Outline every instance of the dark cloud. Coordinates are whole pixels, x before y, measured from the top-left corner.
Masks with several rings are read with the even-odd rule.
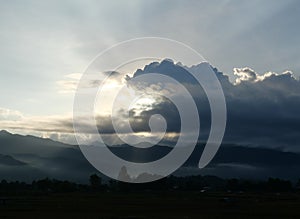
[[[299,150],[296,146],[299,144],[298,136],[300,132],[300,118],[299,114],[300,104],[300,85],[299,80],[295,79],[290,71],[279,74],[273,73],[268,73],[260,75],[247,68],[235,69],[243,79],[237,78],[238,83],[230,89],[225,89],[225,93],[227,101],[228,115],[227,131],[224,140],[235,141],[257,145],[262,144],[269,146],[286,147],[290,149]],[[251,75],[251,77],[244,77],[244,74]]]
[[[268,147],[281,147],[288,150],[298,150],[300,129],[300,83],[298,79],[294,78],[293,73],[288,71],[279,74],[271,72],[260,74],[249,68],[235,68],[234,72],[237,77],[235,83],[230,82],[228,76],[214,68],[213,69],[223,88],[227,106],[227,126],[224,141],[232,143],[241,143],[249,145],[262,145]],[[210,109],[203,90],[197,85],[195,80],[187,71],[193,71],[201,74],[205,63],[189,68],[184,68],[169,61],[164,61],[161,63],[154,62],[142,69],[137,70],[133,77],[153,72],[167,75],[174,78],[185,86],[193,96],[199,109],[199,114],[201,121],[201,140],[205,140],[209,132],[210,122]],[[180,132],[180,127],[179,116],[175,106],[168,101],[162,101],[156,105],[153,105],[152,109],[144,111],[137,116],[139,123],[132,122],[135,131],[146,131],[149,129],[148,124],[148,120],[151,115],[161,113],[168,122],[168,131]],[[141,85],[135,87],[141,90]],[[133,112],[132,116],[135,116]]]

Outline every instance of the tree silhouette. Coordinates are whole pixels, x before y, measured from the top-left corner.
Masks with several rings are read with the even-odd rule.
[[[102,188],[102,181],[101,177],[100,177],[96,174],[92,174],[90,177],[89,181],[90,183],[91,188],[94,190],[98,190]]]

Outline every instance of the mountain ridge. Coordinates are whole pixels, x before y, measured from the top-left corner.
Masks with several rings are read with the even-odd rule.
[[[1,132],[0,137],[0,169],[2,178],[16,180],[32,180],[44,177],[55,178],[65,180],[67,179],[79,182],[86,182],[91,174],[98,172],[85,158],[81,152],[78,146],[65,145],[57,144],[57,142],[37,137],[31,142],[32,138],[30,136],[14,135],[7,132]],[[196,145],[195,149],[189,158],[182,167],[177,170],[173,175],[214,175],[227,178],[235,177],[242,178],[255,178],[278,177],[295,180],[299,178],[295,173],[300,171],[300,154],[292,152],[285,152],[277,149],[265,148],[255,148],[232,144],[223,144],[210,164],[205,169],[198,169],[197,165],[203,150],[205,144],[201,143]],[[159,159],[169,153],[173,148],[166,146],[154,145],[150,151],[145,148],[136,148],[125,144],[112,147],[108,147],[114,154],[126,160],[139,163],[148,162]],[[7,136],[14,139],[8,142]],[[2,137],[4,133],[6,137]]]

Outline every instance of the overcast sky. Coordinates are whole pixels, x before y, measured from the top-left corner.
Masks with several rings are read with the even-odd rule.
[[[25,119],[46,120],[50,118],[59,119],[71,115],[73,102],[73,93],[66,91],[65,87],[75,86],[71,82],[77,79],[79,74],[83,72],[93,58],[103,50],[118,42],[138,37],[152,36],[169,38],[180,41],[190,46],[199,52],[214,66],[234,80],[233,69],[238,68],[249,67],[260,74],[271,71],[280,73],[290,69],[297,78],[300,72],[300,29],[299,25],[300,17],[300,2],[288,0],[260,0],[248,1],[244,0],[234,1],[227,0],[219,1],[70,1],[11,1],[1,1],[0,14],[0,42],[1,46],[0,55],[0,84],[1,90],[0,103],[0,120],[9,120]]]

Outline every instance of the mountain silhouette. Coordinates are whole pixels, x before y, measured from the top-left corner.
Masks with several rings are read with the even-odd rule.
[[[0,164],[1,178],[11,180],[21,180],[28,181],[44,177],[55,178],[65,180],[71,180],[79,182],[87,182],[88,176],[97,171],[83,156],[78,146],[65,144],[48,139],[40,138],[32,136],[25,136],[12,134],[6,131],[0,131]],[[271,149],[260,147],[247,147],[239,145],[227,144],[223,144],[215,157],[209,165],[203,169],[198,169],[197,165],[203,149],[204,144],[197,144],[193,153],[183,166],[174,173],[176,175],[192,175],[196,174],[207,175],[214,175],[224,177],[234,177],[264,179],[270,177],[280,177],[295,180],[299,177],[296,173],[300,171],[300,154],[292,152],[286,152],[275,149]],[[155,145],[148,149],[136,148],[125,144],[108,147],[112,152],[123,159],[134,162],[149,162],[159,159],[169,153],[173,147],[159,145]]]
[[[84,157],[77,146],[65,144],[49,139],[41,138],[29,135],[25,136],[10,133],[6,131],[0,131],[0,165],[1,177],[10,180],[19,180],[30,181],[39,178],[47,177],[61,179],[67,179],[82,182],[88,179],[90,174],[96,172],[96,171]]]

